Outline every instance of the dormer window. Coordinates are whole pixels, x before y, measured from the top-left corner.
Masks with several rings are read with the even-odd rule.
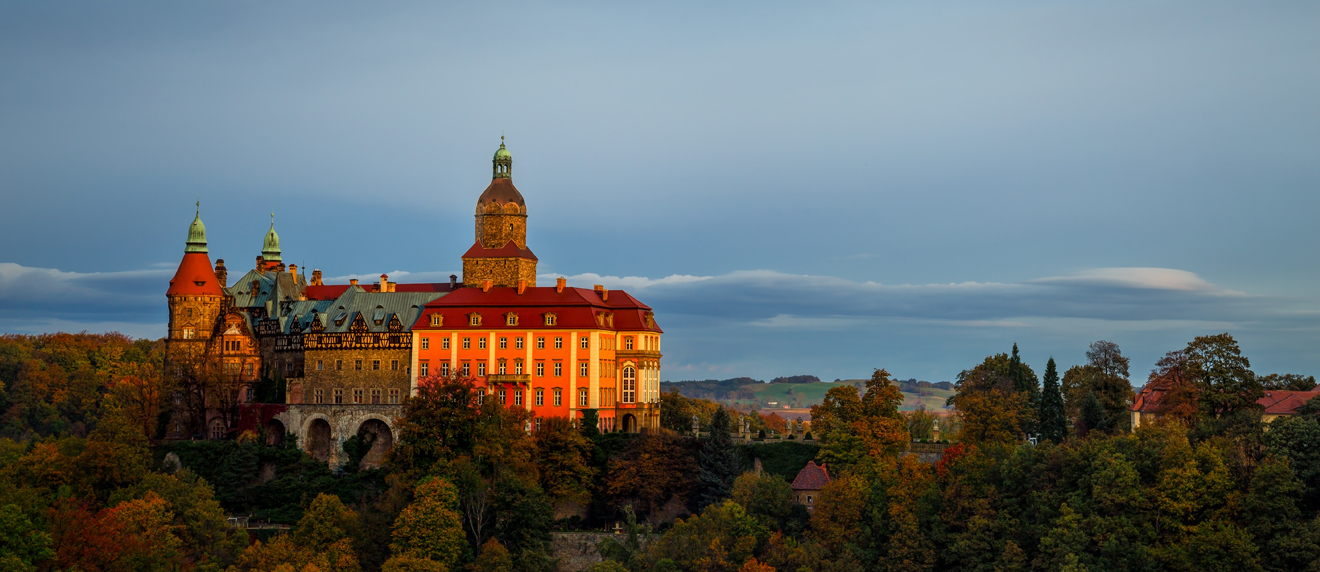
[[[506,314],[506,326],[518,326],[518,317],[516,313],[511,312]]]
[[[633,350],[634,346],[634,337],[625,337],[624,344],[625,346],[625,350]]]
[[[555,326],[557,323],[557,315],[554,313],[545,313],[544,316],[544,324],[547,326]]]
[[[347,312],[340,312],[335,316],[334,321],[336,326],[342,326],[347,317]]]
[[[469,314],[468,313],[469,323],[470,326],[481,326],[481,315],[478,313],[473,313]]]
[[[443,324],[443,314],[431,314],[430,325],[433,327],[441,327]]]
[[[372,319],[375,325],[379,326],[383,323],[386,313],[385,309],[381,306],[378,305],[375,311]]]

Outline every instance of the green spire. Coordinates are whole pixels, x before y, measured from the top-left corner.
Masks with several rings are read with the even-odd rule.
[[[511,179],[511,166],[512,162],[511,155],[504,145],[504,136],[501,134],[501,143],[493,158],[493,179]]]
[[[270,262],[277,262],[282,261],[278,235],[274,228],[274,215],[272,212],[271,217],[271,227],[265,237],[263,245],[262,254],[265,261]]]
[[[200,202],[198,201],[196,206],[197,212],[194,220],[190,226],[185,249],[185,253],[208,253],[207,242],[204,225],[200,218]]]

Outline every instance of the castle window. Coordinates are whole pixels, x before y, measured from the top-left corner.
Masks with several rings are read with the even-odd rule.
[[[426,350],[424,349],[429,349],[429,338],[424,337],[422,338],[421,339],[421,349]]]
[[[514,404],[517,406],[521,406],[523,402],[523,391],[520,389],[516,389],[514,392]]]
[[[487,366],[486,362],[478,362],[477,375],[479,377],[486,377],[486,366]]]
[[[518,349],[524,349],[523,337],[519,337],[515,339],[515,348]]]
[[[442,349],[446,350],[450,349],[450,341],[448,338],[444,338],[443,340],[442,338]]]
[[[545,349],[545,338],[543,337],[538,337],[536,340],[536,348],[539,349]]]
[[[441,363],[441,376],[445,377],[449,377],[449,371],[450,367],[448,362]]]
[[[500,339],[499,337],[499,349],[507,349],[508,341],[509,340],[505,337],[501,337]]]
[[[183,328],[183,339],[194,339],[194,328]]]
[[[285,369],[286,373],[292,373],[294,368],[293,369],[294,363],[291,361],[286,361],[284,365],[285,365]]]
[[[502,359],[498,363],[498,371],[500,375],[506,375],[506,361]]]
[[[381,362],[379,359],[376,359],[372,360],[372,370],[380,370]]]
[[[322,371],[323,369],[323,364],[322,360],[317,360],[316,363],[316,370],[318,371]]]
[[[555,388],[553,391],[553,405],[557,407],[562,406],[562,388]]]
[[[486,349],[487,345],[487,339],[483,337],[484,338],[478,338],[478,349]]]
[[[430,323],[432,327],[439,327],[443,325],[443,314],[432,314],[431,316]]]
[[[466,337],[464,337],[462,343],[462,349],[470,349],[471,347],[471,339]]]
[[[515,366],[514,375],[522,375],[523,371],[523,364],[522,360],[515,360]]]
[[[400,396],[400,390],[396,388],[394,389],[390,389],[389,400],[389,404],[398,404]]]
[[[535,429],[540,432],[542,425],[542,418],[538,417],[535,420]]]
[[[343,389],[333,389],[333,400],[334,404],[343,404]]]
[[[425,362],[421,362],[419,372],[421,377],[427,377],[429,368],[429,363]]]
[[[323,403],[324,397],[324,389],[315,389],[314,392],[313,403],[319,404]]]
[[[353,391],[353,404],[363,404],[363,389],[359,388],[355,388]]]
[[[245,401],[249,403],[253,402],[255,399],[254,393],[254,389],[250,386],[245,388]]]
[[[481,326],[481,315],[477,313],[469,314],[469,326]]]
[[[223,439],[225,430],[224,423],[220,419],[212,420],[211,427],[211,439],[218,440]]]
[[[511,312],[506,315],[506,326],[518,326],[518,318],[517,314]]]
[[[544,406],[544,389],[539,388],[535,390],[535,406]]]
[[[581,388],[579,391],[579,407],[588,407],[588,390],[585,388]]]
[[[391,360],[391,370],[394,371],[398,371],[399,369],[399,361],[397,360]]]
[[[537,377],[544,377],[545,373],[545,364],[542,360],[542,362],[536,362],[536,373]]]
[[[580,338],[580,349],[589,349],[590,347],[589,337],[584,336]]]
[[[562,349],[563,344],[563,340],[562,337],[556,337],[554,341],[554,348],[557,349]]]
[[[470,377],[470,362],[465,361],[462,365],[462,377]]]
[[[624,341],[625,350],[633,350],[633,337],[626,337]]]
[[[589,373],[589,366],[587,361],[582,361],[579,365],[579,377],[588,377]]]
[[[502,388],[498,390],[498,396],[499,402],[503,405],[507,405],[507,394],[505,389]]]
[[[335,363],[335,370],[342,370],[343,368],[343,361],[341,360],[336,360]]]
[[[634,367],[630,366],[623,367],[622,386],[622,403],[632,403],[635,401],[636,389],[636,371]]]
[[[553,313],[545,313],[544,316],[544,324],[547,326],[555,326],[557,323],[557,315]]]
[[[381,404],[381,390],[378,388],[373,388],[371,391],[371,404]]]
[[[553,375],[557,378],[562,376],[562,363],[557,361],[554,364]]]
[[[363,368],[363,364],[361,359],[356,359],[355,361],[355,365],[354,369],[357,370],[362,370]]]

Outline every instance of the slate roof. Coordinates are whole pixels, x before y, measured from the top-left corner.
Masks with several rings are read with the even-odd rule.
[[[487,330],[507,327],[524,330],[530,327],[564,329],[602,329],[663,332],[653,320],[649,326],[645,318],[651,308],[622,290],[610,290],[605,301],[595,290],[580,288],[564,288],[562,292],[557,292],[555,287],[529,287],[520,295],[515,287],[493,287],[486,293],[480,288],[469,287],[458,289],[427,305],[414,329],[430,329],[431,314],[442,314],[444,329],[469,328]],[[519,317],[519,326],[506,326],[502,315],[515,311]],[[483,318],[482,326],[468,326],[467,313],[478,312]],[[612,314],[612,324],[601,328],[597,316],[602,313]],[[555,326],[544,326],[543,315],[547,313],[554,313],[557,320]]]
[[[417,283],[413,284],[397,283],[391,283],[394,293],[449,293],[451,284],[446,283]],[[332,300],[337,298],[351,287],[347,284],[340,285],[319,285],[307,286],[305,290],[306,297],[310,300]],[[463,287],[460,282],[457,287]],[[364,286],[364,290],[369,289]]]
[[[268,271],[263,274],[254,269],[247,272],[226,290],[233,298],[235,307],[244,308],[265,307],[268,301],[283,302],[295,302],[300,300],[302,292],[307,287],[306,276],[300,273],[295,281],[293,274],[286,272]],[[251,284],[254,280],[259,282],[258,294],[253,295]]]
[[[791,486],[793,490],[820,490],[831,481],[824,464],[818,466],[814,461],[808,461],[807,465],[798,473]]]
[[[310,319],[321,319],[326,333],[347,332],[356,317],[361,314],[370,332],[386,332],[392,317],[397,315],[404,331],[409,331],[420,315],[426,305],[446,294],[431,292],[394,292],[388,293],[366,292],[360,286],[348,288],[341,296],[322,307],[326,301],[310,301],[296,304],[292,307],[302,311],[299,320],[305,326],[310,326]],[[310,315],[313,308],[317,316]]]

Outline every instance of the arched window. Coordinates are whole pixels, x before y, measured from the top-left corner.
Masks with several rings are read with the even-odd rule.
[[[623,370],[622,395],[622,403],[634,403],[636,392],[636,369],[632,366],[625,366]]]
[[[224,422],[220,419],[216,419],[211,422],[211,429],[210,433],[211,439],[216,440],[224,439],[225,427]]]

